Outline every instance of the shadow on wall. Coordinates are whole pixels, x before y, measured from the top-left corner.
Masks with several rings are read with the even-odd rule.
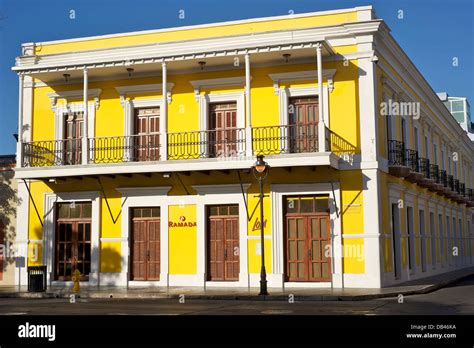
[[[7,246],[7,242],[14,242],[16,238],[16,230],[13,223],[16,218],[16,213],[17,205],[21,202],[18,196],[17,190],[13,188],[14,173],[12,169],[5,171],[0,171],[0,243]],[[4,266],[14,263],[14,258],[4,258]]]
[[[115,285],[120,282],[120,278],[122,269],[122,265],[124,265],[126,260],[115,248],[105,246],[100,249],[99,257],[100,261],[100,265],[99,269],[102,276],[100,280],[100,286],[111,286]],[[97,248],[92,253],[97,252]]]

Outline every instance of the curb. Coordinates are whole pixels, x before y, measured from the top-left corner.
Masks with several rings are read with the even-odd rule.
[[[472,275],[472,273],[462,275],[452,279],[435,284],[424,286],[419,289],[415,289],[402,291],[398,291],[376,294],[354,295],[294,295],[296,301],[362,301],[383,298],[396,297],[400,295],[408,296],[413,295],[430,293],[466,278]],[[134,294],[124,293],[116,293],[112,292],[87,292],[76,294],[76,298],[87,299],[178,299],[182,294],[156,293],[152,294],[146,293],[138,293]],[[232,295],[218,294],[214,295],[198,294],[189,294],[183,293],[187,299],[198,300],[233,300],[256,301],[287,301],[290,293],[284,294],[261,296],[255,294]],[[0,298],[18,298],[41,299],[70,298],[72,293],[60,291],[62,292],[28,293],[30,292],[0,292]]]

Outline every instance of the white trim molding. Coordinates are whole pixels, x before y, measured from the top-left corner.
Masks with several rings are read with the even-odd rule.
[[[274,94],[279,96],[279,90],[280,88],[279,83],[282,82],[304,80],[308,80],[317,81],[317,70],[308,70],[306,71],[299,71],[283,73],[277,73],[267,75],[273,80],[274,90]],[[327,79],[327,85],[329,92],[332,92],[334,88],[333,79],[337,69],[323,69],[322,75],[323,79]]]
[[[296,184],[273,184],[270,189],[271,193],[271,213],[273,225],[272,234],[272,251],[273,273],[271,278],[273,282],[269,283],[269,286],[278,287],[295,286],[293,283],[286,284],[284,280],[284,271],[285,267],[284,260],[284,213],[283,205],[284,197],[290,195],[324,194],[329,196],[329,203],[331,226],[332,258],[332,263],[331,267],[332,273],[332,282],[327,284],[328,287],[342,288],[351,284],[343,284],[342,252],[341,223],[341,213],[336,211],[336,207],[341,207],[339,182],[332,183]],[[313,286],[320,286],[322,285],[314,282]],[[311,283],[304,283],[306,286],[311,285]]]
[[[72,101],[82,101],[84,94],[83,90],[73,90],[71,91],[58,91],[51,93],[46,93],[50,100],[52,109],[54,110],[57,104],[57,99],[63,99],[66,101],[66,105]],[[102,91],[101,89],[88,89],[87,93],[88,97],[93,97],[94,101],[95,108],[98,109],[100,105],[100,95]]]
[[[120,101],[123,107],[126,101],[126,97],[129,95],[145,93],[150,94],[152,93],[161,94],[163,90],[163,86],[162,82],[157,84],[134,85],[128,86],[116,86],[115,89],[120,95]],[[167,101],[169,105],[172,100],[172,90],[174,86],[174,83],[166,83],[167,95]]]
[[[206,88],[223,87],[240,86],[245,87],[245,76],[241,77],[217,78],[213,79],[197,80],[190,81],[190,83],[194,89],[195,99],[198,103],[200,100],[201,88]],[[249,78],[252,79],[252,77]]]
[[[289,125],[289,98],[295,97],[312,96],[319,96],[318,88],[315,86],[304,86],[306,87],[301,87],[279,88],[279,105],[280,125]],[[329,115],[329,95],[327,86],[323,86],[323,94],[322,98],[323,104],[323,117],[325,125],[329,127],[330,120]],[[288,148],[287,146],[282,148]]]
[[[90,286],[97,286],[100,282],[99,278],[100,266],[100,228],[101,224],[100,219],[100,195],[98,191],[85,191],[83,192],[67,192],[45,193],[44,198],[44,207],[43,246],[43,264],[47,266],[47,277],[49,285],[53,284],[54,254],[56,217],[54,206],[57,203],[74,201],[75,202],[92,202],[91,232],[91,270],[89,276],[89,281],[86,283]],[[64,282],[54,282],[60,284],[64,284]]]

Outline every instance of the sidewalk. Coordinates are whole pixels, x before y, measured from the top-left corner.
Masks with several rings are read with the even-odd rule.
[[[279,301],[288,301],[289,295],[293,295],[295,301],[355,301],[391,297],[396,297],[401,294],[405,295],[425,294],[436,290],[474,274],[474,267],[465,269],[423,279],[407,282],[397,286],[378,289],[354,288],[334,289],[320,288],[293,288],[289,289],[269,288],[269,296],[258,296],[259,288],[244,289],[240,288],[208,288],[204,289],[200,287],[132,287],[128,288],[122,287],[82,287],[80,292],[77,296],[81,298],[87,298],[108,299],[112,298],[125,299],[164,299],[179,298],[182,294],[187,299],[224,300],[256,300]],[[49,288],[43,293],[29,293],[24,286],[19,292],[17,287],[0,287],[0,298],[68,298],[72,293],[71,288],[61,288],[55,287]]]

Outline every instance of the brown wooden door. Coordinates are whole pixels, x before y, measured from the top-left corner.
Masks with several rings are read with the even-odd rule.
[[[74,204],[66,203],[62,203],[57,205],[57,215],[55,259],[55,279],[60,280],[71,280],[72,272],[77,268],[81,273],[81,280],[88,280],[89,275],[91,268],[91,203],[78,203]]]
[[[331,242],[330,229],[330,219],[327,207],[327,196],[307,196],[305,197],[292,197],[287,199],[287,204],[285,218],[285,245],[286,267],[286,281],[331,281],[331,251],[329,247]]]
[[[289,132],[288,136],[289,140],[289,148],[291,153],[316,152],[318,148],[318,140],[317,125],[319,121],[318,104],[318,97],[304,97],[302,98],[291,98],[289,101]]]
[[[225,103],[221,104],[214,104],[210,105],[210,121],[209,144],[209,153],[210,157],[231,156],[235,156],[237,149],[237,109],[235,103]]]
[[[132,215],[131,262],[131,280],[160,280],[160,212],[159,208],[132,208]]]
[[[239,261],[240,259],[239,240],[238,205],[232,205],[230,206],[212,206],[208,208],[208,280],[213,281],[236,281],[239,279],[240,265]]]
[[[159,126],[160,110],[159,108],[142,108],[135,110],[135,130],[137,136],[135,140],[135,158],[139,161],[148,161],[159,160],[159,134],[160,130]]]
[[[82,162],[81,156],[82,152],[81,140],[83,136],[84,126],[83,112],[70,112],[64,114],[65,120],[65,138],[63,146],[64,152],[64,163],[70,165],[83,163]]]

